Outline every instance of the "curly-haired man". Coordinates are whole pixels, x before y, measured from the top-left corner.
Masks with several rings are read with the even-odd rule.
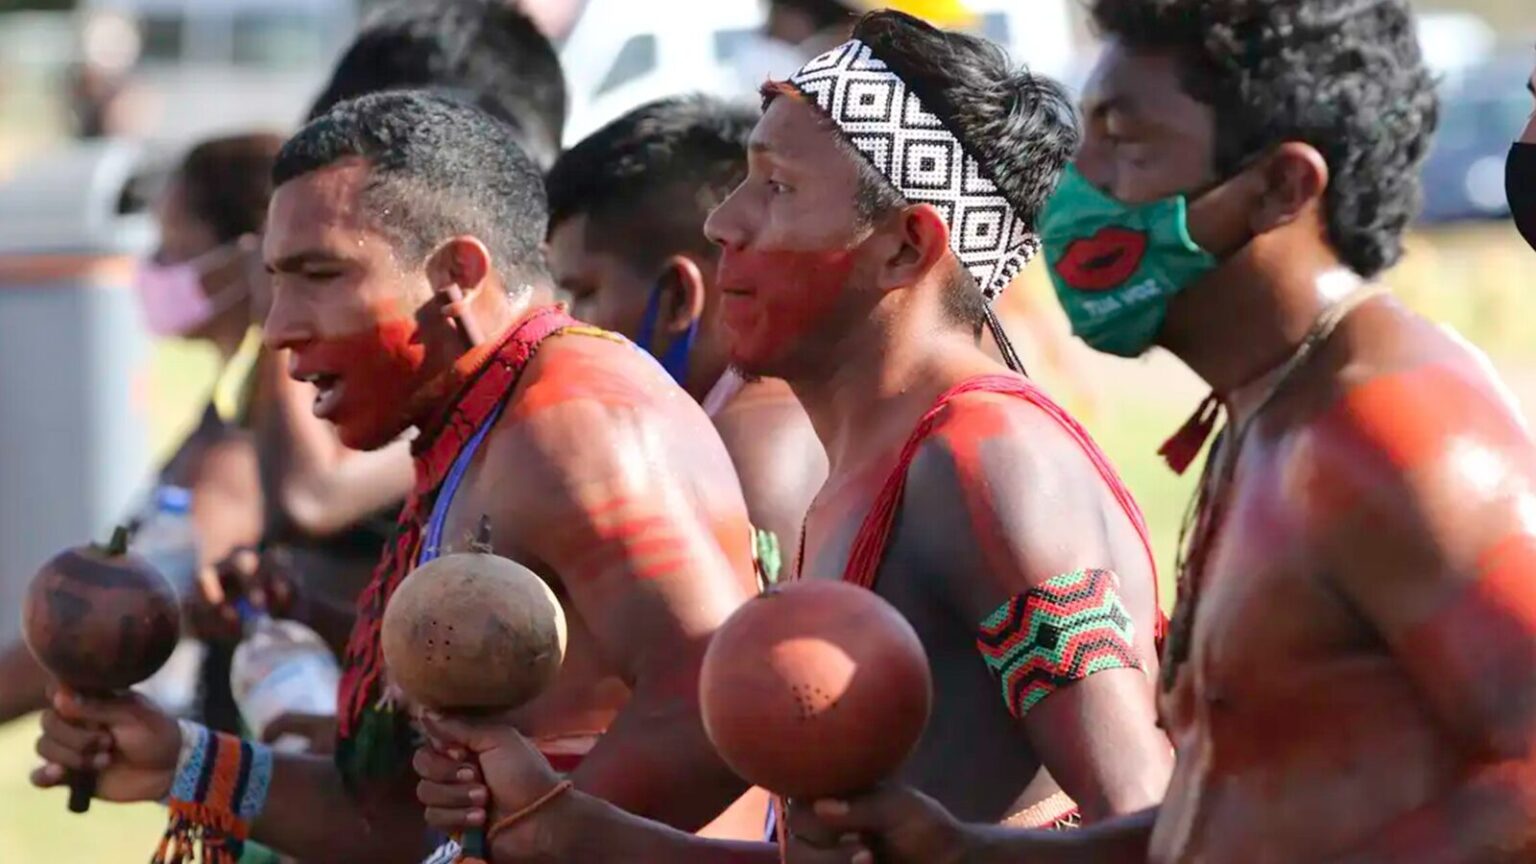
[[[1436,107],[1406,0],[1093,0],[1090,11],[1109,44],[1084,97],[1085,143],[1040,224],[1054,281],[1077,334],[1099,350],[1133,357],[1160,344],[1210,383],[1215,396],[1163,451],[1177,468],[1188,464],[1223,409],[1229,421],[1208,463],[1182,562],[1180,606],[1163,661],[1161,714],[1178,752],[1171,787],[1160,807],[1067,836],[961,826],[916,794],[900,791],[799,809],[794,830],[861,832],[867,849],[849,848],[841,860],[895,862],[1512,862],[1536,856],[1536,447],[1483,357],[1463,342],[1374,290],[1369,281],[1397,261],[1417,197],[1416,170],[1436,122]]]

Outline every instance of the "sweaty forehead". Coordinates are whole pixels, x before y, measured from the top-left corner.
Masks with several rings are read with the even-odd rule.
[[[370,167],[361,159],[348,159],[289,180],[274,191],[269,208],[267,232],[269,257],[280,257],[294,245],[313,245],[338,235],[368,230],[361,197],[368,181]]]
[[[1089,119],[1112,112],[1125,121],[1158,129],[1171,134],[1203,139],[1209,137],[1213,130],[1211,108],[1191,96],[1184,87],[1180,62],[1172,51],[1132,48],[1112,39],[1106,44],[1083,93],[1083,113]]]

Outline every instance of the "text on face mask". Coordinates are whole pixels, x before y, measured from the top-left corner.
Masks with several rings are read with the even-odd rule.
[[[1085,310],[1094,315],[1105,315],[1118,311],[1124,306],[1147,300],[1157,299],[1161,294],[1156,279],[1149,278],[1115,295],[1083,301]]]

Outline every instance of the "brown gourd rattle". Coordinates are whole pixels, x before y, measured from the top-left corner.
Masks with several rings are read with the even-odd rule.
[[[918,743],[927,724],[931,703],[931,675],[922,643],[902,614],[870,590],[839,581],[804,580],[772,588],[743,605],[717,630],[706,652],[700,676],[700,706],[706,733],[724,762],[740,777],[781,797],[810,800],[865,792],[896,773]]]
[[[128,553],[129,531],[119,526],[107,547],[94,544],[62,551],[41,568],[30,583],[23,607],[23,637],[38,662],[60,683],[86,697],[105,697],[119,694],[154,675],[172,654],[180,639],[180,613],[176,591],[167,579],[144,559]],[[97,782],[93,771],[70,771],[70,811],[87,813]]]
[[[567,627],[562,608],[547,584],[532,571],[491,551],[489,518],[483,517],[469,552],[444,555],[415,568],[392,594],[382,622],[381,639],[386,666],[393,681],[413,704],[446,714],[500,714],[531,702],[557,678],[566,647]],[[461,838],[465,860],[484,859],[484,831],[474,831]]]

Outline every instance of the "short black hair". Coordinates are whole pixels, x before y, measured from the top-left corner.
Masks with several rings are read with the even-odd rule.
[[[1245,0],[1092,0],[1090,11],[1097,30],[1131,48],[1172,52],[1180,64],[1182,83],[1189,95],[1214,109],[1216,172],[1225,177],[1237,172],[1251,158],[1286,141],[1303,141],[1318,149],[1331,169],[1325,209],[1329,242],[1346,265],[1367,279],[1396,264],[1403,254],[1403,234],[1418,211],[1420,202],[1419,166],[1427,153],[1439,117],[1435,83],[1422,58],[1412,13],[1405,0],[1289,0],[1280,3]]]
[[[368,20],[339,61],[332,78],[309,112],[312,120],[343,101],[386,90],[419,89],[451,91],[512,127],[527,153],[541,166],[548,166],[559,153],[568,109],[566,83],[556,49],[518,5],[504,0],[402,0],[380,10]]]
[[[585,214],[640,269],[658,268],[665,257],[684,251],[712,257],[718,249],[704,236],[702,226],[710,211],[722,202],[745,178],[748,140],[759,116],[754,107],[702,96],[685,96],[650,102],[607,124],[563,154],[547,176],[551,229],[569,218]]]
[[[454,236],[471,235],[487,245],[508,288],[515,290],[519,279],[548,278],[541,251],[547,220],[547,202],[540,174],[503,125],[481,111],[449,98],[418,91],[389,91],[342,103],[307,125],[283,146],[273,169],[273,188],[348,158],[361,158],[371,167],[362,206],[393,245],[402,263],[410,267],[422,261],[435,247]]]
[[[851,35],[869,46],[874,56],[886,64],[979,162],[1030,231],[1035,231],[1041,211],[1080,144],[1081,134],[1071,97],[1058,82],[1014,65],[1004,49],[989,40],[962,32],[942,30],[906,13],[884,10],[861,16]],[[951,317],[979,331],[987,310],[980,288],[966,269],[958,266],[956,282],[945,295]],[[857,203],[861,216],[871,218],[906,203],[898,191],[861,156],[862,174]]]

